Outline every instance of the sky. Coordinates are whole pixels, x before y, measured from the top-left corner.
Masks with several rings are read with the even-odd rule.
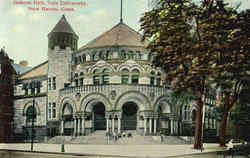
[[[63,14],[64,14],[74,30],[79,35],[78,46],[79,48],[111,28],[119,22],[120,18],[120,0],[64,0],[62,1],[75,2],[85,2],[89,5],[83,6],[65,6],[68,7],[73,7],[76,11],[32,11],[27,8],[30,7],[37,7],[34,5],[26,5],[14,4],[14,1],[35,1],[33,0],[0,0],[0,48],[4,47],[10,58],[14,59],[15,63],[18,63],[23,60],[27,60],[29,62],[29,66],[35,66],[47,60],[48,42],[47,35],[53,28],[60,19]],[[148,11],[148,0],[123,0],[123,21],[128,25],[139,32],[140,26],[139,20],[145,11]],[[241,9],[250,8],[250,0],[226,0],[233,4],[242,1]],[[59,2],[61,0],[42,0],[47,4],[47,1],[55,1]],[[47,5],[45,7],[54,7],[53,5]],[[40,9],[43,6],[39,6]]]

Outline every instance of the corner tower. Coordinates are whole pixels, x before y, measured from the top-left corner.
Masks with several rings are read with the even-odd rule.
[[[48,45],[49,49],[53,49],[56,47],[54,46],[59,46],[60,49],[66,49],[66,47],[70,47],[73,51],[77,50],[78,46],[78,38],[79,38],[70,25],[64,15],[63,15],[59,21],[55,26],[52,31],[48,34]]]
[[[59,21],[48,35],[48,109],[56,109],[56,115],[54,112],[53,116],[48,115],[48,128],[53,129],[57,131],[60,130],[54,124],[60,119],[58,115],[60,106],[58,102],[58,99],[60,95],[60,90],[71,83],[72,61],[72,56],[73,52],[77,50],[78,37],[68,22],[64,14]]]

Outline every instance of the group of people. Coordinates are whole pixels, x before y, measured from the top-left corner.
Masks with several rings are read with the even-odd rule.
[[[124,137],[122,138],[129,137],[127,138],[132,137],[132,133],[128,132],[128,133],[124,131],[120,134],[121,133],[111,132],[113,133],[107,132],[106,135],[107,139],[111,138],[115,141],[119,140],[117,139]]]

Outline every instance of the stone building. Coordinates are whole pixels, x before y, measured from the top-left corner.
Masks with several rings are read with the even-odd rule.
[[[121,21],[111,29],[99,36],[82,47],[78,48],[78,36],[74,31],[71,26],[63,15],[59,21],[48,35],[48,60],[25,73],[19,76],[18,81],[15,87],[15,93],[16,99],[14,103],[15,111],[15,124],[17,125],[15,131],[23,135],[25,139],[30,139],[32,114],[35,113],[35,129],[36,139],[40,140],[59,135],[70,135],[74,136],[85,135],[100,130],[119,133],[125,130],[136,130],[138,134],[145,135],[155,135],[161,132],[170,135],[181,135],[185,124],[193,124],[192,116],[194,108],[192,105],[185,106],[179,109],[170,103],[170,89],[161,82],[164,74],[160,69],[152,67],[153,54],[146,49],[149,41],[142,42],[140,34]],[[212,123],[216,120],[211,116],[207,121]],[[208,111],[214,111],[214,106],[209,107]],[[33,109],[33,101],[36,102]],[[212,100],[215,102],[215,98],[210,98]],[[211,125],[211,128],[216,128]]]
[[[8,56],[4,49],[1,49],[0,52],[0,123],[0,143],[5,143],[10,141],[11,139],[12,126],[13,112],[13,89],[14,81],[16,73],[11,64],[12,61]]]

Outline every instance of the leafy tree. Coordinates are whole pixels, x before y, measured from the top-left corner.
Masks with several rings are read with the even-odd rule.
[[[243,87],[249,87],[250,63],[250,56],[249,52],[250,48],[250,44],[249,40],[250,36],[248,29],[250,26],[250,11],[248,10],[240,13],[236,13],[235,11],[231,11],[232,13],[228,19],[230,24],[228,29],[230,34],[227,36],[227,40],[222,44],[220,44],[216,57],[217,59],[215,63],[214,69],[214,73],[213,77],[216,83],[222,90],[222,99],[223,103],[222,118],[220,128],[220,145],[225,147],[225,135],[227,123],[227,119],[228,113],[237,102],[238,101]]]
[[[171,87],[176,91],[184,91],[193,94],[196,98],[197,103],[196,108],[196,123],[194,148],[197,149],[201,148],[201,137],[203,98],[205,94],[205,88],[209,85],[214,82],[222,88],[225,106],[220,129],[220,145],[225,146],[225,136],[226,120],[228,112],[237,100],[243,83],[243,78],[248,76],[248,64],[249,38],[249,31],[247,32],[249,17],[243,13],[239,15],[236,10],[228,7],[223,1],[207,0],[203,0],[199,6],[195,5],[191,0],[159,0],[156,8],[151,11],[146,13],[141,19],[141,27],[144,32],[144,38],[152,39],[148,49],[156,53],[154,64],[163,68],[166,73],[166,80],[171,82]],[[195,25],[189,22],[193,21]]]
[[[183,90],[194,95],[197,101],[195,138],[194,149],[200,149],[201,147],[202,112],[203,102],[202,98],[204,94],[205,84],[205,80],[208,74],[207,71],[208,63],[206,62],[205,43],[201,41],[199,30],[198,26],[196,30],[197,34],[192,34],[192,26],[190,22],[196,15],[199,8],[189,0],[182,0],[178,1],[172,0],[160,0],[157,8],[149,12],[145,13],[144,17],[141,18],[141,27],[144,31],[144,38],[152,38],[152,41],[149,47],[152,51],[157,53],[154,63],[156,66],[160,66],[166,71],[166,80],[171,81],[171,87],[178,92]],[[198,24],[198,19],[195,23]]]

